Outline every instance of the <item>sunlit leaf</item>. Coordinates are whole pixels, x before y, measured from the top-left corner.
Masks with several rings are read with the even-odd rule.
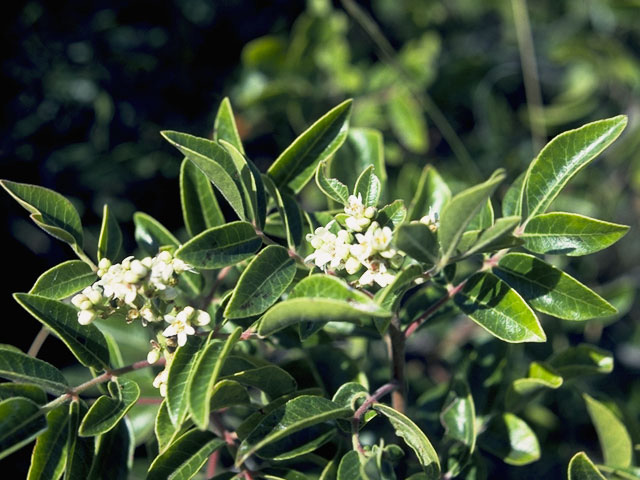
[[[63,299],[79,291],[95,282],[98,278],[89,265],[81,260],[71,260],[62,263],[46,271],[39,278],[28,293],[54,299]]]
[[[612,411],[609,407],[586,394],[583,394],[588,413],[596,430],[603,454],[605,464],[620,467],[626,467],[631,465],[633,460],[633,444],[627,429],[624,424]]]
[[[118,257],[122,244],[122,232],[116,220],[107,205],[105,204],[103,208],[103,218],[99,237],[97,254],[98,260],[105,258],[113,261],[118,259]]]

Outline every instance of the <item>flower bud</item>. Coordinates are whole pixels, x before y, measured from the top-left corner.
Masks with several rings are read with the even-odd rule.
[[[99,262],[98,267],[101,271],[102,270],[108,271],[112,264],[110,260],[106,258],[102,258]]]
[[[130,271],[137,275],[139,279],[140,279],[146,276],[148,272],[148,268],[142,264],[142,262],[138,260],[133,260],[131,263]]]
[[[86,309],[81,306],[87,303],[85,302],[90,302],[86,295],[85,295],[81,293],[76,295],[71,299],[71,303],[78,308],[83,310]]]
[[[97,316],[96,312],[91,310],[81,310],[78,314],[78,322],[82,325],[89,325]]]
[[[167,263],[171,262],[172,258],[172,257],[171,253],[165,250],[165,251],[160,252],[157,256],[157,259],[165,263]]]
[[[198,310],[193,323],[194,323],[199,326],[203,326],[209,324],[211,320],[210,316],[207,312],[202,310]]]
[[[159,360],[160,356],[160,350],[155,348],[148,352],[147,358],[147,362],[150,364],[154,364]]]

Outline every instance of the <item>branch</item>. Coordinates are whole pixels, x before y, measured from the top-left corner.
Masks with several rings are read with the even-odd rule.
[[[370,407],[381,399],[385,395],[398,389],[399,388],[399,384],[395,382],[390,382],[380,387],[370,396],[362,404],[355,412],[351,420],[353,436],[354,446],[360,453],[364,454],[364,451],[359,441],[358,433],[361,419]]]
[[[30,347],[27,352],[28,355],[36,358],[44,342],[48,337],[50,332],[47,328],[43,326],[38,333],[34,339]]]

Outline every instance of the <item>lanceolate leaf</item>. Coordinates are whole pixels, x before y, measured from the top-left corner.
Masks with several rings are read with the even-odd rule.
[[[81,326],[78,322],[76,310],[72,307],[56,300],[49,299],[36,295],[21,293],[15,293],[14,297],[29,313],[51,330],[60,338],[83,365],[99,369],[108,368],[109,364],[109,354],[107,344],[103,335],[94,325]]]
[[[429,208],[433,212],[441,213],[444,206],[451,198],[451,193],[448,187],[435,168],[431,165],[427,165],[422,172],[415,196],[412,201],[409,207],[408,220],[419,220],[429,213]]]
[[[138,244],[147,255],[154,255],[158,253],[160,247],[165,246],[177,247],[180,243],[171,232],[170,232],[158,221],[149,215],[142,212],[137,212],[133,215],[133,219],[135,226],[135,237]]]
[[[68,433],[68,424],[69,418],[67,405],[62,405],[49,412],[46,417],[48,427],[46,432],[38,437],[32,455],[32,459],[27,478],[29,480],[35,480],[56,479],[60,477],[65,465],[65,459],[67,454],[66,447]]]
[[[268,246],[255,257],[240,276],[233,294],[225,310],[225,318],[244,318],[263,313],[282,295],[294,278],[296,270],[295,262],[286,249],[279,246]]]
[[[396,230],[394,238],[395,244],[398,248],[413,258],[423,263],[431,265],[436,263],[440,254],[437,236],[427,225],[417,222],[413,222],[402,225]]]
[[[477,253],[498,250],[513,231],[520,221],[520,217],[516,216],[499,218],[492,226],[481,232],[478,238],[464,254],[465,257]]]
[[[342,204],[347,204],[349,195],[348,187],[338,180],[334,178],[328,178],[325,173],[326,162],[324,161],[318,164],[315,176],[316,183],[318,187],[326,196],[335,201]]]
[[[40,386],[25,383],[5,382],[0,384],[0,401],[14,397],[22,397],[30,400],[39,405],[44,405],[47,401],[47,394]]]
[[[584,393],[584,398],[589,415],[596,430],[603,454],[605,464],[617,467],[627,467],[631,465],[633,460],[633,445],[629,434],[626,428],[620,419],[604,404]]]
[[[40,386],[50,393],[58,395],[65,393],[69,388],[67,381],[58,369],[46,362],[23,353],[12,348],[5,348],[5,345],[0,344],[0,377],[15,381],[35,384]]]
[[[352,191],[359,176],[368,166],[373,165],[375,173],[380,180],[384,188],[387,178],[384,161],[384,146],[383,137],[380,131],[366,128],[350,128],[345,142],[341,148],[337,151],[330,161],[329,168],[330,175],[340,180]]]
[[[123,480],[127,479],[132,462],[134,446],[133,432],[130,425],[126,418],[119,422],[115,428],[97,438],[96,445],[96,452],[91,466],[91,470],[85,480],[105,480],[103,479]]]
[[[522,206],[526,176],[527,172],[525,171],[520,174],[514,181],[507,190],[503,198],[502,205],[502,212],[503,216],[522,216]]]
[[[467,226],[467,230],[480,229],[478,230],[486,229],[492,226],[494,221],[494,213],[492,204],[489,198],[484,204],[482,208],[479,213],[475,216]]]
[[[182,435],[153,461],[146,478],[148,480],[187,480],[193,478],[203,466],[211,454],[225,445],[224,440],[218,438],[212,433],[208,431],[191,430]]]
[[[321,397],[305,395],[293,399],[264,418],[258,425],[240,445],[236,458],[236,466],[240,465],[251,455],[263,447],[305,428],[334,419],[345,417],[352,414],[351,408],[342,408],[329,400]]]
[[[575,347],[570,347],[551,356],[547,363],[554,368],[565,380],[585,375],[602,374],[610,373],[613,369],[614,365],[614,359],[612,353],[594,346],[585,344],[582,344]]]
[[[0,460],[30,442],[47,429],[47,424],[44,414],[40,410],[39,406],[30,400],[23,398],[18,397],[5,400],[0,403]]]
[[[98,260],[105,258],[113,261],[118,259],[118,255],[122,245],[122,233],[116,219],[110,211],[109,207],[105,204],[103,208],[103,218],[98,243],[98,249],[97,254]]]
[[[511,289],[505,282],[487,272],[482,272],[474,275],[468,280],[461,292],[455,295],[454,299],[457,306],[469,317],[496,337],[511,343],[528,342],[546,342],[546,336],[535,314],[515,290]]]
[[[177,348],[172,361],[170,365],[167,380],[167,394],[166,399],[167,411],[173,423],[179,426],[183,422],[188,410],[188,401],[187,390],[191,377],[194,373],[194,367],[201,352],[201,348],[204,341],[201,337],[193,336],[188,339],[186,344]]]
[[[93,403],[84,417],[79,428],[79,434],[85,437],[98,435],[107,432],[116,426],[138,399],[140,395],[140,389],[136,382],[123,378],[118,378],[109,385],[109,389],[114,398],[104,395],[100,397]]]
[[[296,201],[291,196],[280,190],[268,176],[263,176],[264,184],[267,191],[272,198],[281,217],[285,227],[287,243],[290,249],[294,249],[302,242],[302,219],[299,208]]]
[[[440,217],[440,226],[438,232],[438,240],[444,253],[440,262],[443,267],[452,255],[460,239],[468,224],[479,211],[504,177],[503,171],[496,171],[487,181],[463,191],[451,199],[443,208]]]
[[[222,367],[226,358],[242,333],[242,328],[238,327],[224,342],[217,340],[212,340],[198,358],[197,363],[193,366],[194,372],[190,379],[188,387],[189,405],[193,420],[201,430],[206,429],[209,423],[210,401],[213,387],[217,381]]]
[[[300,191],[312,177],[318,163],[326,159],[336,151],[346,139],[348,128],[348,121],[351,111],[352,100],[347,100],[334,108],[322,117],[304,132],[276,159],[267,172],[279,188],[287,184],[296,194]]]
[[[542,150],[529,168],[525,188],[526,213],[529,218],[544,212],[562,189],[572,177],[589,163],[618,137],[627,124],[627,116],[621,115],[615,117],[590,123],[579,128],[562,133],[550,141]]]
[[[261,390],[270,397],[274,399],[287,394],[295,390],[297,386],[295,379],[283,369],[274,365],[267,365],[238,372],[224,378]]]
[[[194,236],[207,229],[224,224],[225,220],[222,213],[210,182],[206,176],[199,170],[195,164],[187,159],[184,159],[181,166],[180,175],[180,191],[182,211],[186,229],[190,236]]]
[[[241,220],[245,220],[245,209],[238,171],[228,152],[214,141],[182,133],[170,131],[165,131],[161,134],[184,155],[195,164],[219,191],[236,213]]]
[[[568,470],[568,480],[606,480],[606,477],[604,477],[593,463],[584,452],[580,452],[573,456],[569,463]]]
[[[62,263],[46,271],[39,277],[29,293],[53,299],[63,299],[79,291],[95,282],[98,278],[89,265],[80,260],[71,260]]]
[[[249,223],[238,221],[209,229],[199,234],[183,245],[176,252],[176,256],[189,264],[201,269],[214,269],[236,264],[252,256],[260,248],[262,241],[256,234],[255,230]]]
[[[236,405],[250,405],[250,398],[246,388],[236,381],[230,380],[220,380],[213,386],[210,402],[211,411],[219,410]]]
[[[470,453],[472,453],[475,447],[476,436],[475,413],[475,406],[468,386],[465,381],[457,379],[453,381],[447,400],[440,416],[441,423],[445,428],[446,434],[450,437],[461,442],[468,447]]]
[[[381,182],[375,174],[373,165],[371,165],[361,173],[356,182],[355,189],[355,196],[360,195],[362,202],[366,207],[371,206],[376,207],[381,194]]]
[[[492,418],[485,430],[478,440],[479,446],[502,459],[506,464],[521,466],[534,462],[540,458],[540,448],[538,440],[535,434],[528,425],[528,424],[518,417],[510,413],[503,413]]]
[[[74,206],[63,196],[52,190],[43,187],[4,180],[0,180],[0,185],[23,207],[31,213],[32,220],[41,228],[54,237],[65,242],[82,248],[83,242],[83,235],[80,217]]]
[[[94,447],[95,442],[93,437],[84,438],[78,436],[78,428],[81,418],[86,412],[86,407],[82,406],[79,401],[73,401],[69,404],[68,421],[68,430],[66,450],[66,462],[64,480],[81,480],[86,479],[91,468],[94,455]]]
[[[245,154],[242,143],[236,124],[235,119],[229,98],[225,96],[220,105],[214,123],[214,139],[217,141],[223,140],[233,145],[240,153]]]
[[[506,282],[520,294],[532,307],[541,312],[568,320],[580,321],[598,317],[609,316],[616,313],[616,309],[594,292],[567,274],[535,257],[527,254],[517,253],[510,253],[502,258],[497,267],[493,270],[496,275]]]
[[[394,428],[396,435],[402,437],[407,444],[415,453],[426,475],[427,479],[435,479],[440,478],[440,466],[438,456],[426,435],[418,427],[413,421],[401,413],[383,404],[377,403],[373,407],[377,412],[387,417]]]
[[[578,256],[590,254],[608,247],[624,236],[630,230],[628,226],[606,222],[575,214],[556,212],[536,216],[530,219],[521,237],[524,241],[525,248],[536,253],[549,254],[562,254],[570,256]]]

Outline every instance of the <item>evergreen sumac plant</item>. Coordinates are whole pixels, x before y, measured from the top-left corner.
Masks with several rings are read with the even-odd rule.
[[[618,137],[628,121],[624,115],[594,122],[555,137],[505,191],[498,211],[492,198],[507,175],[499,169],[485,181],[454,194],[433,166],[425,166],[416,195],[409,205],[385,197],[386,174],[379,134],[362,135],[352,157],[334,156],[347,137],[351,100],[335,107],[306,130],[262,174],[246,155],[227,99],[217,112],[213,140],[167,130],[161,134],[183,155],[179,192],[188,239],[180,240],[153,217],[139,211],[133,218],[139,252],[123,259],[121,230],[106,206],[95,259],[84,251],[80,215],[64,196],[41,187],[8,181],[0,182],[43,230],[69,245],[78,256],[43,273],[28,293],[15,293],[15,300],[44,327],[29,355],[8,344],[0,347],[0,376],[11,381],[0,385],[0,457],[6,456],[35,440],[29,478],[127,479],[135,446],[146,446],[135,462],[150,479],[226,478],[267,479],[383,479],[494,478],[502,464],[526,466],[546,454],[530,421],[545,396],[559,389],[573,389],[587,376],[607,374],[613,367],[613,354],[586,343],[527,347],[516,344],[546,342],[545,322],[549,327],[613,315],[617,311],[608,301],[558,267],[558,257],[588,255],[610,246],[625,234],[629,227],[570,213],[547,211],[566,183]],[[585,393],[577,397],[590,416],[602,447],[603,465],[595,465],[583,451],[563,460],[571,480],[586,480],[611,475],[637,479],[631,439],[613,407]],[[47,332],[62,341],[86,370],[86,382],[73,385],[58,368],[35,357]],[[307,212],[296,198],[313,178],[329,204],[327,210]],[[440,374],[424,375],[427,367],[439,368]],[[444,366],[444,349],[455,349]],[[529,371],[517,371],[524,357]]]

